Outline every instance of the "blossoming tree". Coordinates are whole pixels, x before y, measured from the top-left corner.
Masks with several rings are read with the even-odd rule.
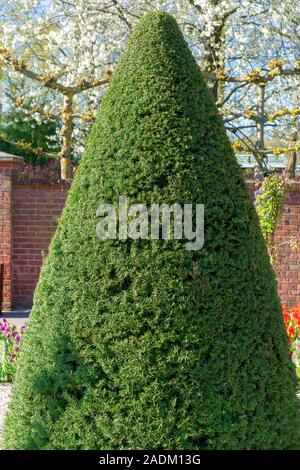
[[[300,71],[297,54],[299,49],[299,33],[297,19],[299,8],[297,0],[275,0],[178,0],[174,2],[154,0],[121,1],[87,0],[68,1],[60,0],[34,0],[28,1],[8,0],[0,11],[4,20],[1,55],[6,72],[15,77],[26,76],[31,92],[9,103],[11,107],[21,108],[38,121],[48,119],[59,119],[61,123],[60,133],[62,165],[62,177],[68,176],[68,166],[71,156],[80,156],[86,135],[95,116],[95,110],[106,90],[106,84],[123,48],[124,40],[131,32],[137,20],[149,10],[160,9],[171,12],[177,19],[211,86],[215,100],[222,111],[228,128],[238,137],[236,146],[242,149],[250,150],[261,163],[262,171],[265,155],[270,152],[266,140],[275,139],[279,144],[272,151],[276,154],[289,153],[291,164],[290,175],[294,175],[298,139],[297,130],[299,110],[297,93]]]

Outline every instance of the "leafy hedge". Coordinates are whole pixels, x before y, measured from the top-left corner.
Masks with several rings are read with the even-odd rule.
[[[9,153],[23,157],[25,162],[34,165],[46,165],[49,161],[49,157],[42,156],[42,152],[59,153],[59,145],[50,145],[49,137],[55,136],[58,123],[54,122],[39,123],[38,124],[34,118],[30,118],[25,114],[21,112],[14,112],[13,120],[10,112],[0,115],[0,151]]]
[[[163,13],[151,13],[142,19],[129,41],[93,128],[38,284],[25,345],[22,351],[5,430],[4,447],[14,449],[283,449],[298,447],[299,422],[295,393],[296,381],[294,369],[289,359],[288,346],[273,274],[254,208],[210,93],[174,19]],[[197,251],[187,251],[182,240],[99,240],[96,236],[96,210],[101,203],[117,203],[120,195],[126,195],[130,203],[205,203],[205,247]]]

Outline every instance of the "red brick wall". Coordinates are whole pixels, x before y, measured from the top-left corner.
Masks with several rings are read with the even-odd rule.
[[[49,242],[56,227],[57,221],[65,202],[70,183],[59,179],[59,165],[55,162],[43,167],[35,167],[24,164],[17,158],[9,160],[9,156],[0,153],[0,262],[5,264],[3,310],[31,307],[33,293],[38,279],[42,260],[42,254],[47,252]],[[7,156],[9,161],[4,161]]]
[[[0,160],[0,262],[5,264],[3,309],[31,307],[32,296],[39,275],[42,258],[42,253],[47,251],[48,245],[57,223],[58,218],[64,205],[70,184],[59,180],[59,169],[54,165],[42,168],[16,163],[5,163]],[[282,217],[279,222],[276,234],[276,240],[278,244],[278,259],[276,267],[279,294],[282,302],[292,304],[300,301],[300,181],[292,184],[289,188]],[[250,190],[253,190],[253,183],[249,183]]]
[[[3,295],[3,308],[7,308],[10,307],[11,291],[11,177],[3,171],[0,175],[0,264],[4,264]]]
[[[278,245],[278,252],[277,261],[275,268],[277,274],[278,286],[278,293],[283,303],[292,304],[300,301],[300,182],[296,182],[291,184],[285,200],[285,204],[282,216],[278,223],[275,238]]]
[[[61,184],[37,183],[34,180],[30,183],[23,183],[16,180],[13,185],[12,238],[12,296],[14,308],[27,307],[31,305],[33,292],[39,276],[40,268],[42,261],[42,254],[47,252],[48,245],[52,235],[56,227],[58,218],[64,205],[66,197],[66,186]]]

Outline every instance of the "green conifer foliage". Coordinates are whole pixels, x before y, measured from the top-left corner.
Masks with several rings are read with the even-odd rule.
[[[287,338],[284,329],[274,278],[253,205],[211,95],[174,19],[163,13],[151,13],[142,19],[131,37],[103,102],[42,270],[35,296],[26,343],[21,357],[5,428],[4,448],[13,449],[287,449],[298,447],[299,425],[295,373],[289,359]],[[95,212],[101,203],[117,203],[120,195],[127,195],[128,203],[205,204],[205,242],[202,250],[186,250],[184,240],[99,240],[95,233],[99,219]]]

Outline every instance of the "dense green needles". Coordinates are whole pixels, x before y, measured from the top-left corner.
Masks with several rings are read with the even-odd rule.
[[[143,18],[132,35],[102,104],[41,274],[34,301],[30,324],[21,358],[5,429],[4,447],[12,449],[283,449],[298,447],[299,423],[295,392],[295,373],[288,354],[288,346],[272,271],[253,205],[210,93],[174,19],[164,13],[152,13]],[[120,195],[127,195],[129,203],[205,203],[205,242],[203,250],[187,251],[183,241],[141,240],[99,240],[96,235],[97,207],[102,203],[117,203]]]

